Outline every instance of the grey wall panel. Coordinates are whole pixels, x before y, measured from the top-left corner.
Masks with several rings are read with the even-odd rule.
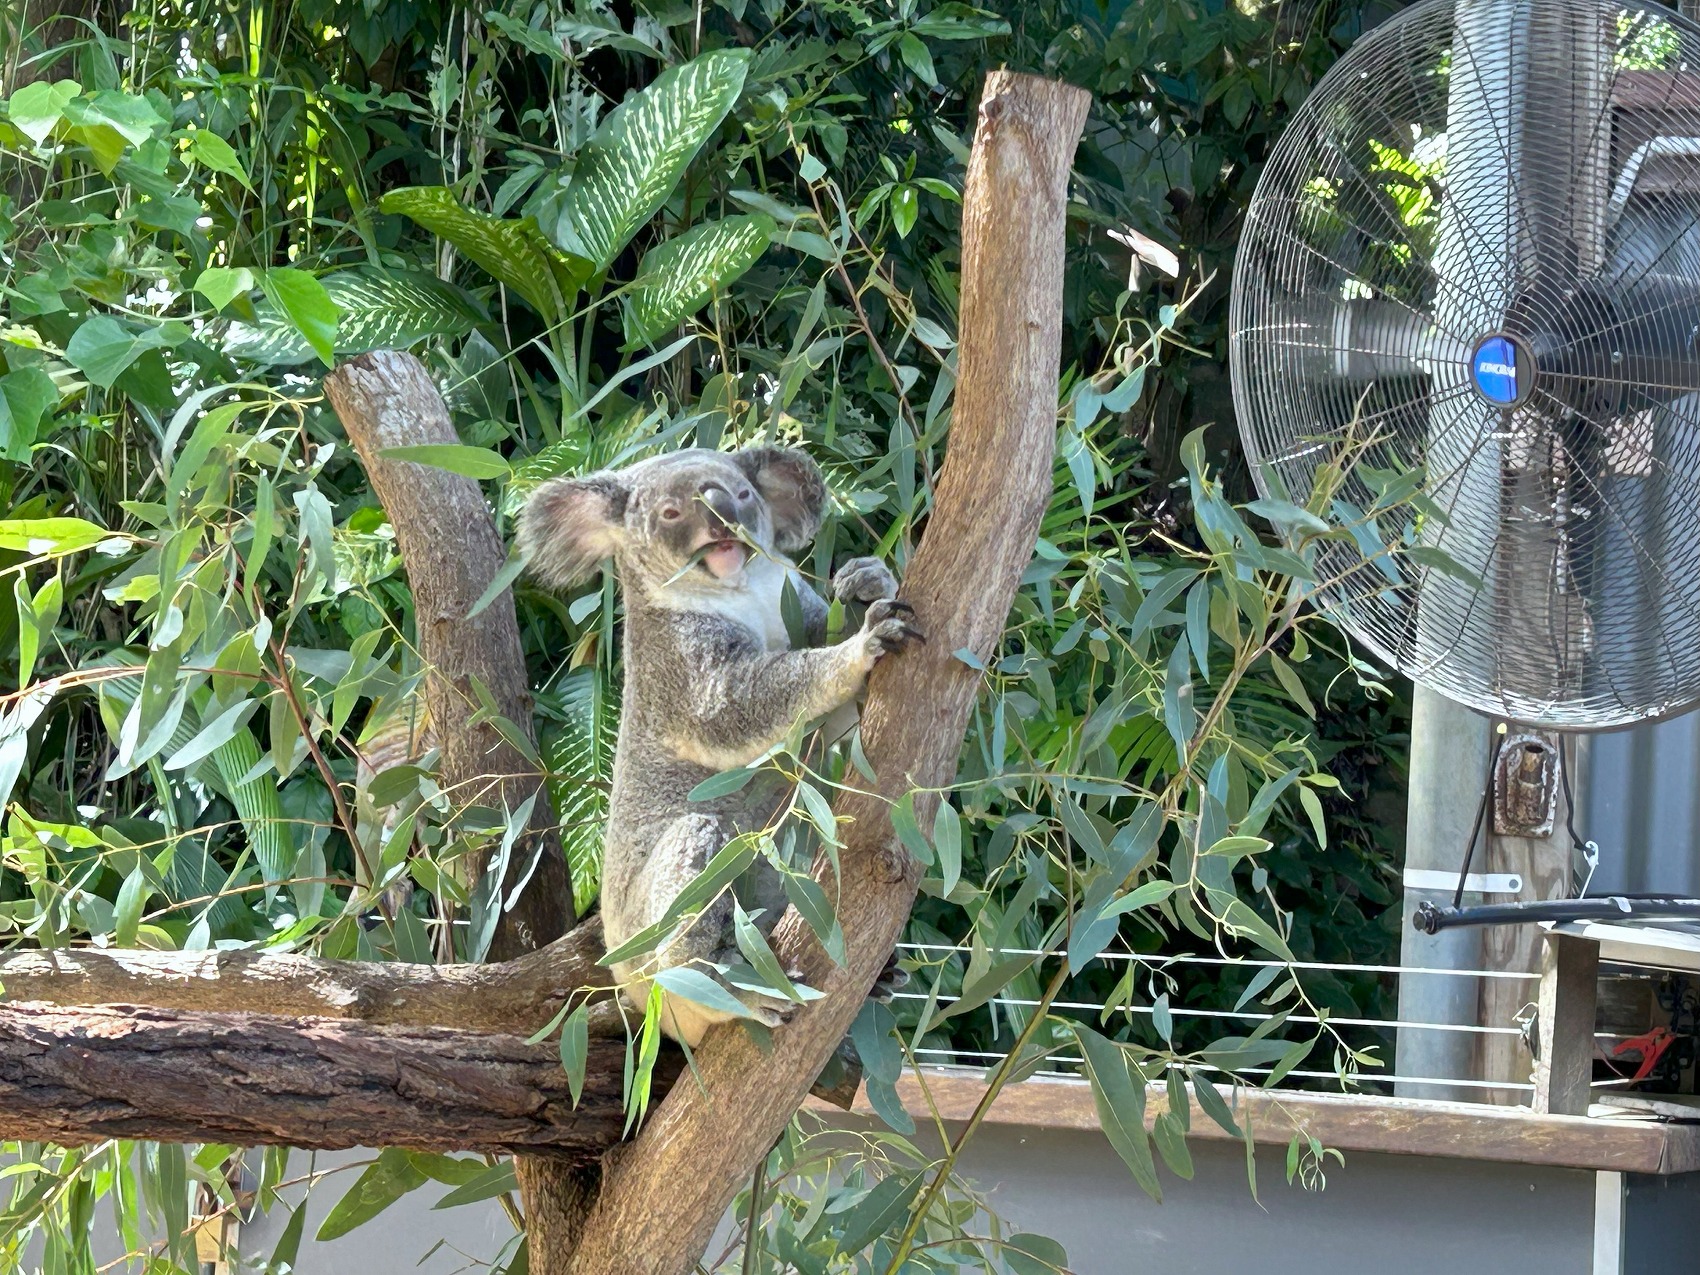
[[[1196,1177],[1189,1183],[1165,1177],[1166,1202],[1154,1205],[1137,1189],[1103,1136],[1094,1133],[989,1126],[972,1139],[960,1170],[988,1194],[993,1208],[1010,1223],[1063,1241],[1078,1275],[1211,1275],[1256,1271],[1260,1275],[1411,1275],[1488,1272],[1498,1275],[1591,1275],[1595,1176],[1588,1172],[1391,1155],[1349,1154],[1345,1167],[1332,1166],[1326,1190],[1311,1194],[1284,1183],[1284,1147],[1269,1146],[1259,1155],[1259,1205],[1249,1194],[1242,1151],[1219,1143],[1194,1143]],[[493,1207],[430,1213],[429,1204],[447,1188],[429,1187],[402,1201],[363,1228],[329,1244],[305,1243],[297,1269],[317,1275],[370,1275],[407,1271],[438,1238],[477,1258],[490,1256],[510,1230]],[[244,1228],[248,1243],[264,1254],[284,1215]],[[446,1248],[418,1270],[443,1273],[465,1267],[464,1259]],[[308,1235],[344,1188],[338,1185],[314,1196]]]
[[[1700,713],[1692,713],[1655,725],[1590,738],[1578,831],[1601,846],[1601,861],[1589,892],[1669,892],[1700,897]]]
[[[1594,1177],[1590,1172],[1493,1165],[1405,1156],[1348,1154],[1346,1167],[1332,1166],[1325,1191],[1310,1193],[1284,1183],[1285,1147],[1268,1147],[1258,1154],[1259,1205],[1249,1195],[1243,1153],[1220,1143],[1194,1143],[1196,1177],[1189,1183],[1166,1177],[1164,1204],[1153,1204],[1138,1190],[1106,1141],[1098,1134],[984,1128],[968,1146],[964,1174],[992,1192],[992,1205],[1008,1218],[1064,1241],[1078,1275],[1211,1275],[1255,1271],[1262,1275],[1431,1275],[1442,1272],[1512,1275],[1591,1275]]]

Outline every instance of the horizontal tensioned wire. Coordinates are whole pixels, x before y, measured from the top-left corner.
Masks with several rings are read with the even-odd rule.
[[[1251,968],[1276,967],[1289,969],[1362,973],[1423,974],[1535,981],[1539,974],[1519,971],[1460,969],[1382,964],[1230,958],[1186,954],[1170,955],[1103,952],[1095,959],[1116,962],[1136,962],[1153,966],[1178,965],[1204,965]],[[897,945],[900,950],[935,953],[971,954],[973,949],[964,945],[904,942]],[[990,951],[991,956],[1049,956],[1058,954],[1031,948],[1000,948]]]

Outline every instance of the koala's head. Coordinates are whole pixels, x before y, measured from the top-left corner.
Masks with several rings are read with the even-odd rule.
[[[692,448],[652,458],[621,469],[544,483],[531,496],[519,520],[518,542],[533,574],[550,587],[566,587],[590,577],[605,558],[616,558],[627,586],[640,582],[695,591],[738,586],[753,554],[746,541],[769,551],[792,553],[804,548],[819,529],[827,493],[816,464],[796,449],[753,447],[731,453]]]

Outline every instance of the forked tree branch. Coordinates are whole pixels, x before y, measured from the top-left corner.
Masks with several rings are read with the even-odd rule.
[[[987,79],[964,198],[960,359],[954,423],[930,518],[902,590],[932,640],[875,671],[863,720],[864,747],[880,779],[875,791],[849,791],[837,805],[846,831],[841,880],[818,868],[846,935],[849,965],[835,968],[795,913],[782,920],[775,942],[827,996],[778,1033],[766,1057],[736,1028],[720,1030],[697,1054],[699,1082],[674,1086],[636,1142],[615,1151],[600,1174],[577,1163],[619,1136],[621,1045],[592,1042],[584,1105],[567,1112],[564,1075],[549,1046],[527,1046],[517,1034],[544,1022],[572,988],[605,982],[594,962],[600,936],[588,926],[545,948],[571,925],[571,890],[543,801],[531,836],[543,845],[528,887],[498,929],[491,968],[370,965],[248,953],[170,954],[89,951],[16,954],[0,969],[10,1003],[0,1006],[0,1104],[6,1136],[72,1142],[114,1136],[326,1147],[360,1143],[513,1151],[526,1200],[531,1269],[542,1275],[686,1275],[733,1197],[779,1134],[848,1028],[899,936],[916,894],[917,870],[891,834],[889,804],[914,787],[922,820],[953,777],[979,678],[954,652],[992,655],[1049,497],[1054,446],[1067,175],[1090,99],[1079,89],[999,71]],[[444,784],[515,809],[542,781],[517,748],[477,714],[476,680],[520,731],[530,733],[529,695],[510,595],[468,615],[506,556],[475,482],[381,456],[389,447],[456,441],[446,410],[421,366],[405,354],[364,354],[327,378],[327,387],[395,528],[415,598],[431,715],[442,745]],[[657,1070],[658,1091],[672,1081],[678,1055],[667,1052]],[[107,999],[164,1005],[88,1008]],[[533,856],[515,854],[514,878]]]
[[[794,912],[784,918],[775,936],[781,950],[825,996],[776,1033],[765,1057],[738,1027],[719,1028],[696,1054],[700,1082],[677,1085],[633,1144],[610,1153],[600,1196],[571,1253],[531,1247],[531,1270],[539,1275],[687,1275],[740,1187],[772,1146],[852,1021],[900,935],[917,893],[917,868],[893,837],[888,806],[910,788],[936,789],[952,782],[980,678],[952,653],[965,648],[985,660],[995,651],[1050,494],[1055,437],[1068,174],[1090,100],[1082,89],[997,70],[986,81],[964,195],[960,357],[953,423],[930,517],[901,589],[929,636],[928,645],[883,663],[873,674],[862,724],[864,748],[879,778],[877,792],[849,791],[836,805],[845,826],[841,880],[817,867],[845,934],[849,964],[835,967]],[[936,800],[922,793],[915,802],[924,826]]]

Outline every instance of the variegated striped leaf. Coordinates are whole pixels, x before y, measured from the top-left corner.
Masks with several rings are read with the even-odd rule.
[[[404,215],[444,240],[515,293],[552,326],[562,321],[584,283],[592,273],[588,263],[568,256],[551,246],[532,218],[505,219],[469,210],[446,187],[409,187],[388,192],[380,202],[380,211]]]
[[[550,770],[549,787],[573,884],[576,914],[582,917],[598,897],[601,882],[604,827],[607,817],[619,714],[618,699],[606,672],[599,667],[584,667],[568,673],[556,686],[539,694],[538,709],[556,720],[544,729],[544,752]]]
[[[749,54],[743,49],[715,50],[662,73],[655,81],[625,101],[607,116],[580,154],[554,230],[554,240],[563,250],[591,261],[596,271],[604,270],[668,199],[692,159],[730,111],[742,90]]]
[[[624,324],[628,347],[653,341],[707,303],[715,292],[741,277],[765,251],[774,233],[774,222],[766,215],[758,214],[730,217],[697,225],[647,252],[625,309]]]
[[[406,348],[430,336],[461,336],[489,317],[470,295],[429,275],[414,273],[382,273],[361,267],[325,275],[319,280],[340,310],[334,348],[337,354],[353,354],[381,348]],[[268,301],[255,306],[255,324],[233,324],[224,348],[231,357],[275,365],[292,365],[312,359],[315,353],[295,324]]]

